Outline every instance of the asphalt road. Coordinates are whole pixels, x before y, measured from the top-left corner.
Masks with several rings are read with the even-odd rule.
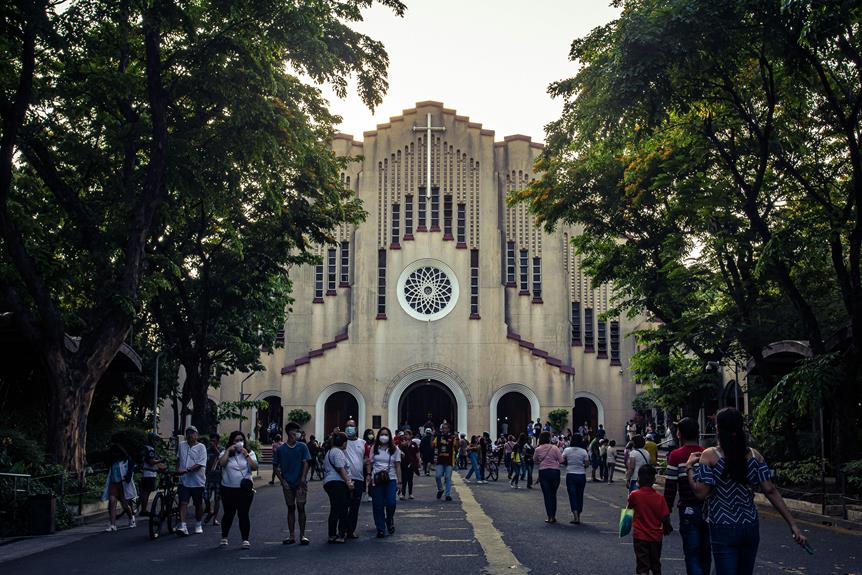
[[[545,525],[540,488],[511,490],[505,480],[485,485],[465,484],[457,478],[453,502],[437,501],[432,478],[416,478],[416,500],[398,502],[395,535],[382,540],[375,539],[370,503],[363,504],[360,519],[360,539],[341,545],[326,545],[328,501],[319,483],[312,483],[308,501],[310,546],[282,546],[281,542],[286,533],[285,508],[279,487],[259,486],[252,510],[252,550],[240,550],[236,524],[229,548],[218,548],[219,528],[207,527],[204,534],[184,538],[169,536],[153,542],[147,539],[145,518],[136,529],[123,529],[113,534],[96,534],[75,542],[0,564],[2,574],[113,573],[140,574],[191,572],[234,575],[240,572],[269,573],[285,572],[374,574],[378,573],[459,574],[626,574],[635,571],[630,537],[620,540],[615,533],[620,508],[626,497],[621,481],[612,485],[587,483],[583,525],[568,525],[568,505],[564,485],[558,493],[558,525]],[[862,537],[850,532],[803,523],[816,553],[811,557],[793,543],[781,519],[764,513],[761,519],[761,543],[756,574],[800,573],[821,574],[862,573]],[[665,539],[663,554],[664,574],[684,574],[680,538],[675,532]]]

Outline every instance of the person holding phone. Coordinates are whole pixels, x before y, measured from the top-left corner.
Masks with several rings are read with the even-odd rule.
[[[218,463],[222,470],[220,492],[224,510],[221,527],[221,546],[228,546],[228,536],[235,516],[238,516],[239,525],[243,549],[250,549],[250,521],[249,512],[254,496],[252,472],[258,469],[258,463],[254,451],[247,448],[247,440],[245,434],[241,431],[235,431],[230,434],[226,448],[220,453]]]

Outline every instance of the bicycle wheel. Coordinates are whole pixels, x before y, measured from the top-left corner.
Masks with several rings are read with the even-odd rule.
[[[489,478],[494,481],[497,481],[498,479],[499,472],[498,467],[495,463],[493,463],[489,465]]]
[[[174,496],[164,496],[164,506],[165,510],[167,533],[173,533],[176,526],[180,525],[179,510],[179,505],[175,505]]]
[[[323,480],[325,474],[323,465],[317,465],[315,471],[318,480]]]
[[[157,539],[161,534],[162,527],[166,519],[162,498],[162,494],[156,493],[151,504],[150,515],[148,523],[148,533],[151,540]]]

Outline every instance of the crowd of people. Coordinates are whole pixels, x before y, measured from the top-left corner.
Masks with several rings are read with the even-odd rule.
[[[465,482],[485,485],[490,464],[506,471],[511,489],[533,488],[535,471],[543,497],[546,523],[557,524],[557,493],[564,482],[574,526],[581,523],[587,482],[613,483],[618,454],[622,456],[628,493],[627,506],[632,512],[636,573],[660,573],[662,538],[672,531],[670,512],[676,505],[687,574],[709,574],[713,564],[717,575],[752,574],[759,541],[758,515],[750,487],[758,486],[788,524],[794,540],[803,546],[807,542],[771,481],[771,473],[761,454],[747,446],[741,413],[729,407],[716,414],[717,447],[703,449],[697,423],[688,417],[676,423],[674,441],[679,446],[668,453],[663,495],[653,488],[657,476],[658,448],[655,435],[632,433],[621,454],[600,424],[594,432],[586,423],[575,432],[555,433],[537,421],[517,436],[501,435],[494,441],[488,432],[468,438],[451,430],[448,422],[420,427],[415,435],[408,425],[394,432],[386,427],[360,433],[353,419],[318,443],[312,435],[307,441],[298,423],[288,422],[284,438],[274,433],[271,484],[280,483],[286,507],[288,534],[282,544],[308,545],[306,511],[309,477],[317,460],[322,462],[322,486],[329,499],[328,543],[341,544],[356,538],[360,506],[370,497],[377,538],[395,534],[397,500],[413,499],[413,477],[434,472],[437,500],[452,501],[452,472],[457,467],[466,468]],[[180,518],[177,534],[202,533],[204,524],[210,521],[221,529],[221,545],[226,547],[233,524],[237,519],[242,549],[250,549],[250,511],[255,495],[253,476],[260,466],[243,431],[233,431],[223,446],[217,434],[212,434],[207,445],[199,441],[197,429],[190,425],[177,449],[178,494]],[[135,517],[127,503],[137,495],[132,477],[136,467],[122,449],[114,447],[103,496],[110,501],[110,531],[116,531],[116,503],[129,514],[129,527],[135,527]],[[146,515],[147,501],[156,488],[156,475],[164,466],[156,448],[159,438],[150,433],[142,458],[141,515]]]

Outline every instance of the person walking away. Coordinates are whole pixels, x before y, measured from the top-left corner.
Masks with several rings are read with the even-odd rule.
[[[542,430],[542,426],[539,418],[537,418],[533,426],[533,435],[536,445],[538,445],[539,438]]]
[[[615,440],[609,440],[607,451],[607,484],[613,483],[613,479],[614,473],[616,469],[616,444]]]
[[[596,473],[599,469],[601,460],[599,442],[599,438],[593,438],[589,443],[588,451],[591,463],[591,482],[597,482]]]
[[[556,523],[557,493],[560,483],[560,466],[563,462],[563,458],[559,448],[551,443],[550,431],[542,431],[539,437],[539,445],[536,449],[534,456],[535,461],[538,465],[539,473],[539,482],[543,495],[545,508],[547,517],[545,523]]]
[[[648,464],[640,467],[638,471],[638,483],[640,487],[629,494],[627,507],[634,511],[632,524],[633,544],[636,561],[636,574],[661,575],[661,553],[663,536],[672,532],[670,520],[670,513],[664,497],[653,489],[656,475],[655,467]]]
[[[599,439],[599,471],[600,479],[603,483],[607,480],[607,449],[608,441],[605,439]]]
[[[658,464],[658,448],[656,442],[655,443],[656,435],[653,433],[648,433],[645,437],[645,443],[644,448],[650,455],[650,464],[654,465],[654,466]]]
[[[277,433],[271,434],[272,441],[271,448],[271,452],[274,454],[283,443],[281,434]],[[273,486],[276,478],[276,472],[277,466],[273,461],[272,468],[272,472],[271,479],[268,484]]]
[[[180,476],[180,484],[178,492],[178,497],[180,505],[180,522],[176,529],[177,533],[184,536],[189,534],[187,524],[188,504],[191,499],[195,508],[195,519],[194,534],[203,534],[202,519],[204,510],[203,499],[206,477],[207,450],[205,446],[198,441],[198,431],[196,427],[190,425],[185,432],[186,441],[179,444],[177,459],[177,471]]]
[[[299,525],[300,545],[309,545],[309,539],[305,536],[306,526],[306,513],[305,509],[307,498],[308,487],[306,479],[311,458],[310,452],[307,445],[299,441],[301,434],[299,423],[291,421],[285,425],[285,441],[279,448],[274,456],[277,460],[277,475],[281,484],[284,498],[287,509],[287,518],[289,537],[283,540],[283,544],[288,545],[296,543],[295,531],[297,516]]]
[[[630,492],[638,488],[637,478],[640,467],[644,465],[648,465],[653,463],[650,458],[650,454],[644,449],[645,442],[643,436],[637,434],[632,441],[633,447],[628,458],[626,476],[626,484]]]
[[[345,447],[345,456],[348,462],[348,474],[355,487],[349,492],[350,498],[348,505],[348,512],[346,530],[346,539],[358,539],[356,532],[358,521],[358,515],[362,500],[362,496],[366,489],[365,476],[365,452],[366,444],[365,440],[357,435],[358,430],[355,420],[346,421],[345,430],[347,439]]]
[[[315,462],[318,461],[318,455],[323,449],[319,441],[312,435],[310,436],[309,441],[305,441],[303,436],[301,435],[297,438],[297,442],[305,444],[308,450],[311,460],[309,463],[307,471],[309,480],[313,480],[314,476]]]
[[[367,467],[372,493],[373,515],[378,538],[384,538],[387,530],[390,535],[395,533],[394,516],[397,502],[396,498],[397,486],[401,481],[401,451],[395,447],[391,440],[391,431],[386,427],[381,427],[378,432]]]
[[[583,446],[583,438],[578,434],[573,434],[569,446],[561,453],[566,467],[566,486],[573,518],[571,524],[580,524],[580,515],[583,510],[584,491],[586,482],[586,470],[590,464],[590,458]]]
[[[440,433],[435,436],[432,443],[433,449],[433,460],[435,468],[435,480],[437,487],[437,492],[436,496],[438,500],[445,494],[445,501],[452,501],[451,495],[452,475],[454,460],[454,451],[457,439],[449,430],[449,424],[445,422],[441,425]]]
[[[782,497],[771,481],[771,471],[761,454],[747,446],[742,414],[732,406],[719,411],[716,416],[718,446],[690,455],[686,467],[686,474],[689,484],[697,498],[708,502],[707,520],[716,575],[751,575],[754,569],[759,541],[759,521],[757,508],[754,504],[752,486],[760,486],[762,492],[786,522],[796,543],[803,545],[808,541],[790,514]]]
[[[203,520],[204,525],[212,519],[213,526],[221,525],[217,519],[220,505],[220,491],[222,476],[222,471],[219,461],[222,450],[220,446],[220,435],[214,432],[210,434],[209,441],[207,448],[207,461],[205,475],[205,481],[204,500],[205,514]],[[219,497],[215,497],[218,492]]]
[[[522,474],[524,455],[524,449],[527,442],[527,437],[525,433],[521,433],[519,436],[517,441],[513,447],[513,451],[512,455],[513,459],[512,485],[515,489],[519,489],[519,482]]]
[[[482,436],[479,440],[478,460],[479,468],[479,483],[482,484],[486,483],[485,477],[487,476],[486,469],[489,459],[493,454],[493,448],[489,432],[484,432]]]
[[[149,500],[151,493],[157,490],[156,480],[158,469],[163,466],[163,462],[157,451],[156,446],[161,442],[161,438],[154,432],[147,433],[147,440],[144,446],[142,456],[142,471],[140,505],[140,516],[149,516]]]
[[[345,544],[349,522],[348,517],[351,497],[351,492],[355,489],[355,485],[350,477],[350,462],[347,457],[345,451],[347,444],[347,435],[341,432],[336,432],[330,437],[331,447],[324,457],[324,470],[323,487],[330,499],[330,512],[328,518],[328,543]]]
[[[470,468],[465,477],[465,483],[469,483],[471,477],[475,475],[475,480],[478,484],[482,482],[483,476],[481,473],[478,460],[480,448],[477,436],[472,435],[466,451],[470,464]]]
[[[504,463],[507,470],[509,480],[511,486],[512,474],[512,454],[515,443],[515,437],[510,435],[505,438],[504,451]]]
[[[606,438],[606,431],[604,428],[603,424],[599,424],[597,429],[596,432],[596,437],[600,439],[601,440]]]
[[[229,436],[227,446],[219,456],[219,465],[222,471],[221,476],[221,497],[225,511],[222,518],[220,546],[228,546],[228,536],[235,516],[237,515],[241,537],[241,549],[250,549],[250,509],[254,496],[252,472],[258,470],[258,463],[256,455],[253,450],[249,450],[246,435],[241,431],[234,431]]]
[[[135,516],[128,502],[138,496],[133,479],[134,466],[130,462],[129,457],[125,450],[118,444],[112,444],[109,451],[109,469],[102,497],[103,501],[107,500],[109,505],[109,525],[104,532],[117,532],[116,519],[116,506],[118,501],[123,511],[129,516],[128,527],[132,528],[136,527]]]
[[[434,457],[433,436],[433,430],[429,427],[425,426],[425,431],[420,443],[420,453],[422,460],[423,471],[425,476],[430,476],[430,466],[432,465]]]
[[[529,439],[524,445],[523,448],[521,468],[521,479],[523,480],[526,478],[528,489],[532,489],[533,480],[534,458],[535,448]]]
[[[412,433],[409,429],[404,431],[404,439],[399,446],[402,453],[401,458],[401,470],[400,499],[404,500],[405,498],[414,499],[413,492],[413,481],[414,475],[419,475],[419,448],[412,440]]]
[[[699,434],[698,424],[693,418],[685,417],[676,424],[677,433],[681,447],[674,450],[668,455],[665,476],[664,496],[669,509],[673,509],[677,492],[679,496],[678,510],[679,514],[679,531],[682,541],[687,575],[709,575],[711,567],[711,552],[709,542],[709,528],[703,515],[703,504],[695,495],[687,481],[685,468],[691,455],[695,453],[701,453],[704,449],[698,444]],[[679,481],[680,475],[685,480]]]

